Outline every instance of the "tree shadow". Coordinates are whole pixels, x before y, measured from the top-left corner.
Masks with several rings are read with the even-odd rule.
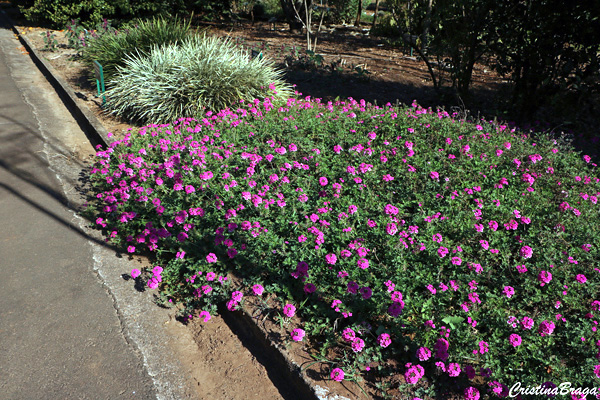
[[[8,121],[4,124],[19,127],[11,134],[5,133],[2,138],[3,144],[0,153],[0,169],[21,181],[40,190],[64,207],[82,217],[82,207],[76,204],[92,197],[88,184],[88,176],[85,171],[86,164],[63,149],[47,140],[35,129],[5,114],[0,114],[0,119]],[[65,179],[76,191],[79,198],[74,201],[70,199],[59,189],[51,186],[34,175],[34,170],[41,175],[50,176],[55,173],[50,171],[50,167],[47,161],[40,152],[21,144],[23,140],[43,141],[51,152],[51,156],[62,157],[68,160],[74,168],[79,169],[78,179],[74,181],[70,178],[61,175],[61,179]],[[78,235],[103,247],[116,251],[115,247],[102,240],[92,236],[76,224],[61,217],[44,204],[28,197],[19,190],[5,183],[0,183],[0,187],[25,203],[42,212],[50,218],[69,228]],[[19,149],[19,151],[10,151],[10,147]]]

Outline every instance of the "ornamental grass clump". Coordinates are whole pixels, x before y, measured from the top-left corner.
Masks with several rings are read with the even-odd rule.
[[[115,114],[124,118],[144,122],[151,122],[169,123],[181,117],[200,117],[204,109],[216,111],[236,104],[242,99],[252,100],[269,98],[274,102],[287,98],[291,93],[290,87],[282,78],[282,72],[276,69],[268,58],[250,58],[246,52],[238,48],[229,40],[203,35],[194,35],[177,44],[155,47],[147,54],[133,54],[126,57],[123,67],[118,68],[118,74],[110,83],[110,88],[107,92],[109,109]]]
[[[595,389],[600,379],[599,291],[600,287],[600,179],[597,166],[588,156],[575,152],[568,142],[541,134],[527,134],[498,123],[461,121],[446,112],[420,108],[371,107],[353,100],[326,104],[306,98],[274,108],[271,99],[242,103],[236,108],[203,115],[200,120],[183,119],[168,125],[150,124],[100,152],[91,172],[96,201],[92,203],[95,222],[115,244],[131,254],[148,253],[161,268],[159,280],[151,267],[138,277],[157,287],[165,303],[176,304],[184,316],[207,318],[216,308],[210,293],[219,293],[230,310],[241,308],[248,297],[269,298],[267,314],[300,317],[303,323],[289,328],[289,340],[307,342],[323,355],[334,354],[328,374],[332,380],[356,379],[364,370],[394,376],[412,396],[434,398],[450,391],[469,399],[503,397],[521,389],[556,386],[568,381],[573,388]],[[233,273],[242,284],[226,288],[214,277]]]
[[[132,21],[120,30],[90,38],[84,49],[82,55],[85,62],[89,64],[91,71],[93,61],[99,62],[103,67],[105,81],[108,82],[114,78],[119,66],[123,66],[127,55],[134,54],[147,54],[155,46],[182,42],[190,33],[191,20],[184,20],[177,17],[173,18],[156,17],[151,19]]]

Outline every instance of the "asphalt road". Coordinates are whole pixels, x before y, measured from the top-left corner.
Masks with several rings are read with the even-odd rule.
[[[115,257],[115,251],[103,243],[74,212],[81,200],[77,194],[79,173],[85,166],[82,160],[95,152],[86,137],[46,80],[40,73],[13,33],[5,16],[0,11],[0,399],[176,399],[192,397],[186,386],[186,378],[170,348],[174,339],[163,327],[170,317],[152,304],[149,294],[137,292],[121,277],[131,266]]]

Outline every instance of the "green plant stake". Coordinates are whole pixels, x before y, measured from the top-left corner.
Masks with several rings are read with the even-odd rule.
[[[106,102],[106,96],[104,95],[105,91],[104,77],[103,68],[101,64],[96,61],[93,61],[97,87],[98,93],[97,97],[103,96],[102,97],[102,106],[104,106]]]
[[[262,61],[263,55],[262,51],[258,51],[253,49],[251,52],[251,59],[258,57],[260,61],[261,59]]]

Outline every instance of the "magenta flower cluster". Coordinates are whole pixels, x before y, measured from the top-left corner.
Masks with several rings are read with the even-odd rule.
[[[495,356],[512,368],[531,368],[532,380],[545,374],[534,359],[515,360],[533,346],[547,352],[550,344],[579,331],[584,336],[578,351],[595,359],[597,350],[590,339],[596,335],[600,308],[597,293],[599,278],[597,231],[586,235],[587,220],[598,213],[599,182],[592,161],[578,158],[577,175],[563,163],[552,141],[533,141],[505,125],[480,122],[480,129],[457,123],[448,112],[419,108],[368,107],[364,101],[330,102],[291,99],[285,104],[242,102],[238,108],[208,114],[200,121],[182,120],[172,125],[150,125],[99,152],[91,174],[97,191],[95,223],[130,254],[147,251],[162,259],[161,266],[143,273],[150,288],[160,288],[179,300],[191,294],[189,304],[210,300],[226,272],[232,269],[266,284],[234,288],[224,299],[229,310],[239,309],[245,295],[263,296],[268,282],[290,287],[277,295],[293,295],[280,311],[289,318],[327,309],[317,318],[356,358],[373,352],[391,357],[410,344],[412,361],[401,371],[407,383],[415,384],[427,373],[442,372],[451,378],[482,376],[494,394],[503,394],[507,383],[499,371],[475,371],[473,365],[482,365]],[[472,385],[463,390],[466,399],[479,399],[479,391]],[[306,332],[298,327],[289,333],[293,342],[302,340]],[[334,368],[329,378],[340,381],[346,377],[343,368]],[[217,271],[199,274],[197,265]],[[208,321],[208,307],[198,315]],[[589,369],[576,376],[597,374]],[[134,279],[142,276],[142,271],[132,272]]]

